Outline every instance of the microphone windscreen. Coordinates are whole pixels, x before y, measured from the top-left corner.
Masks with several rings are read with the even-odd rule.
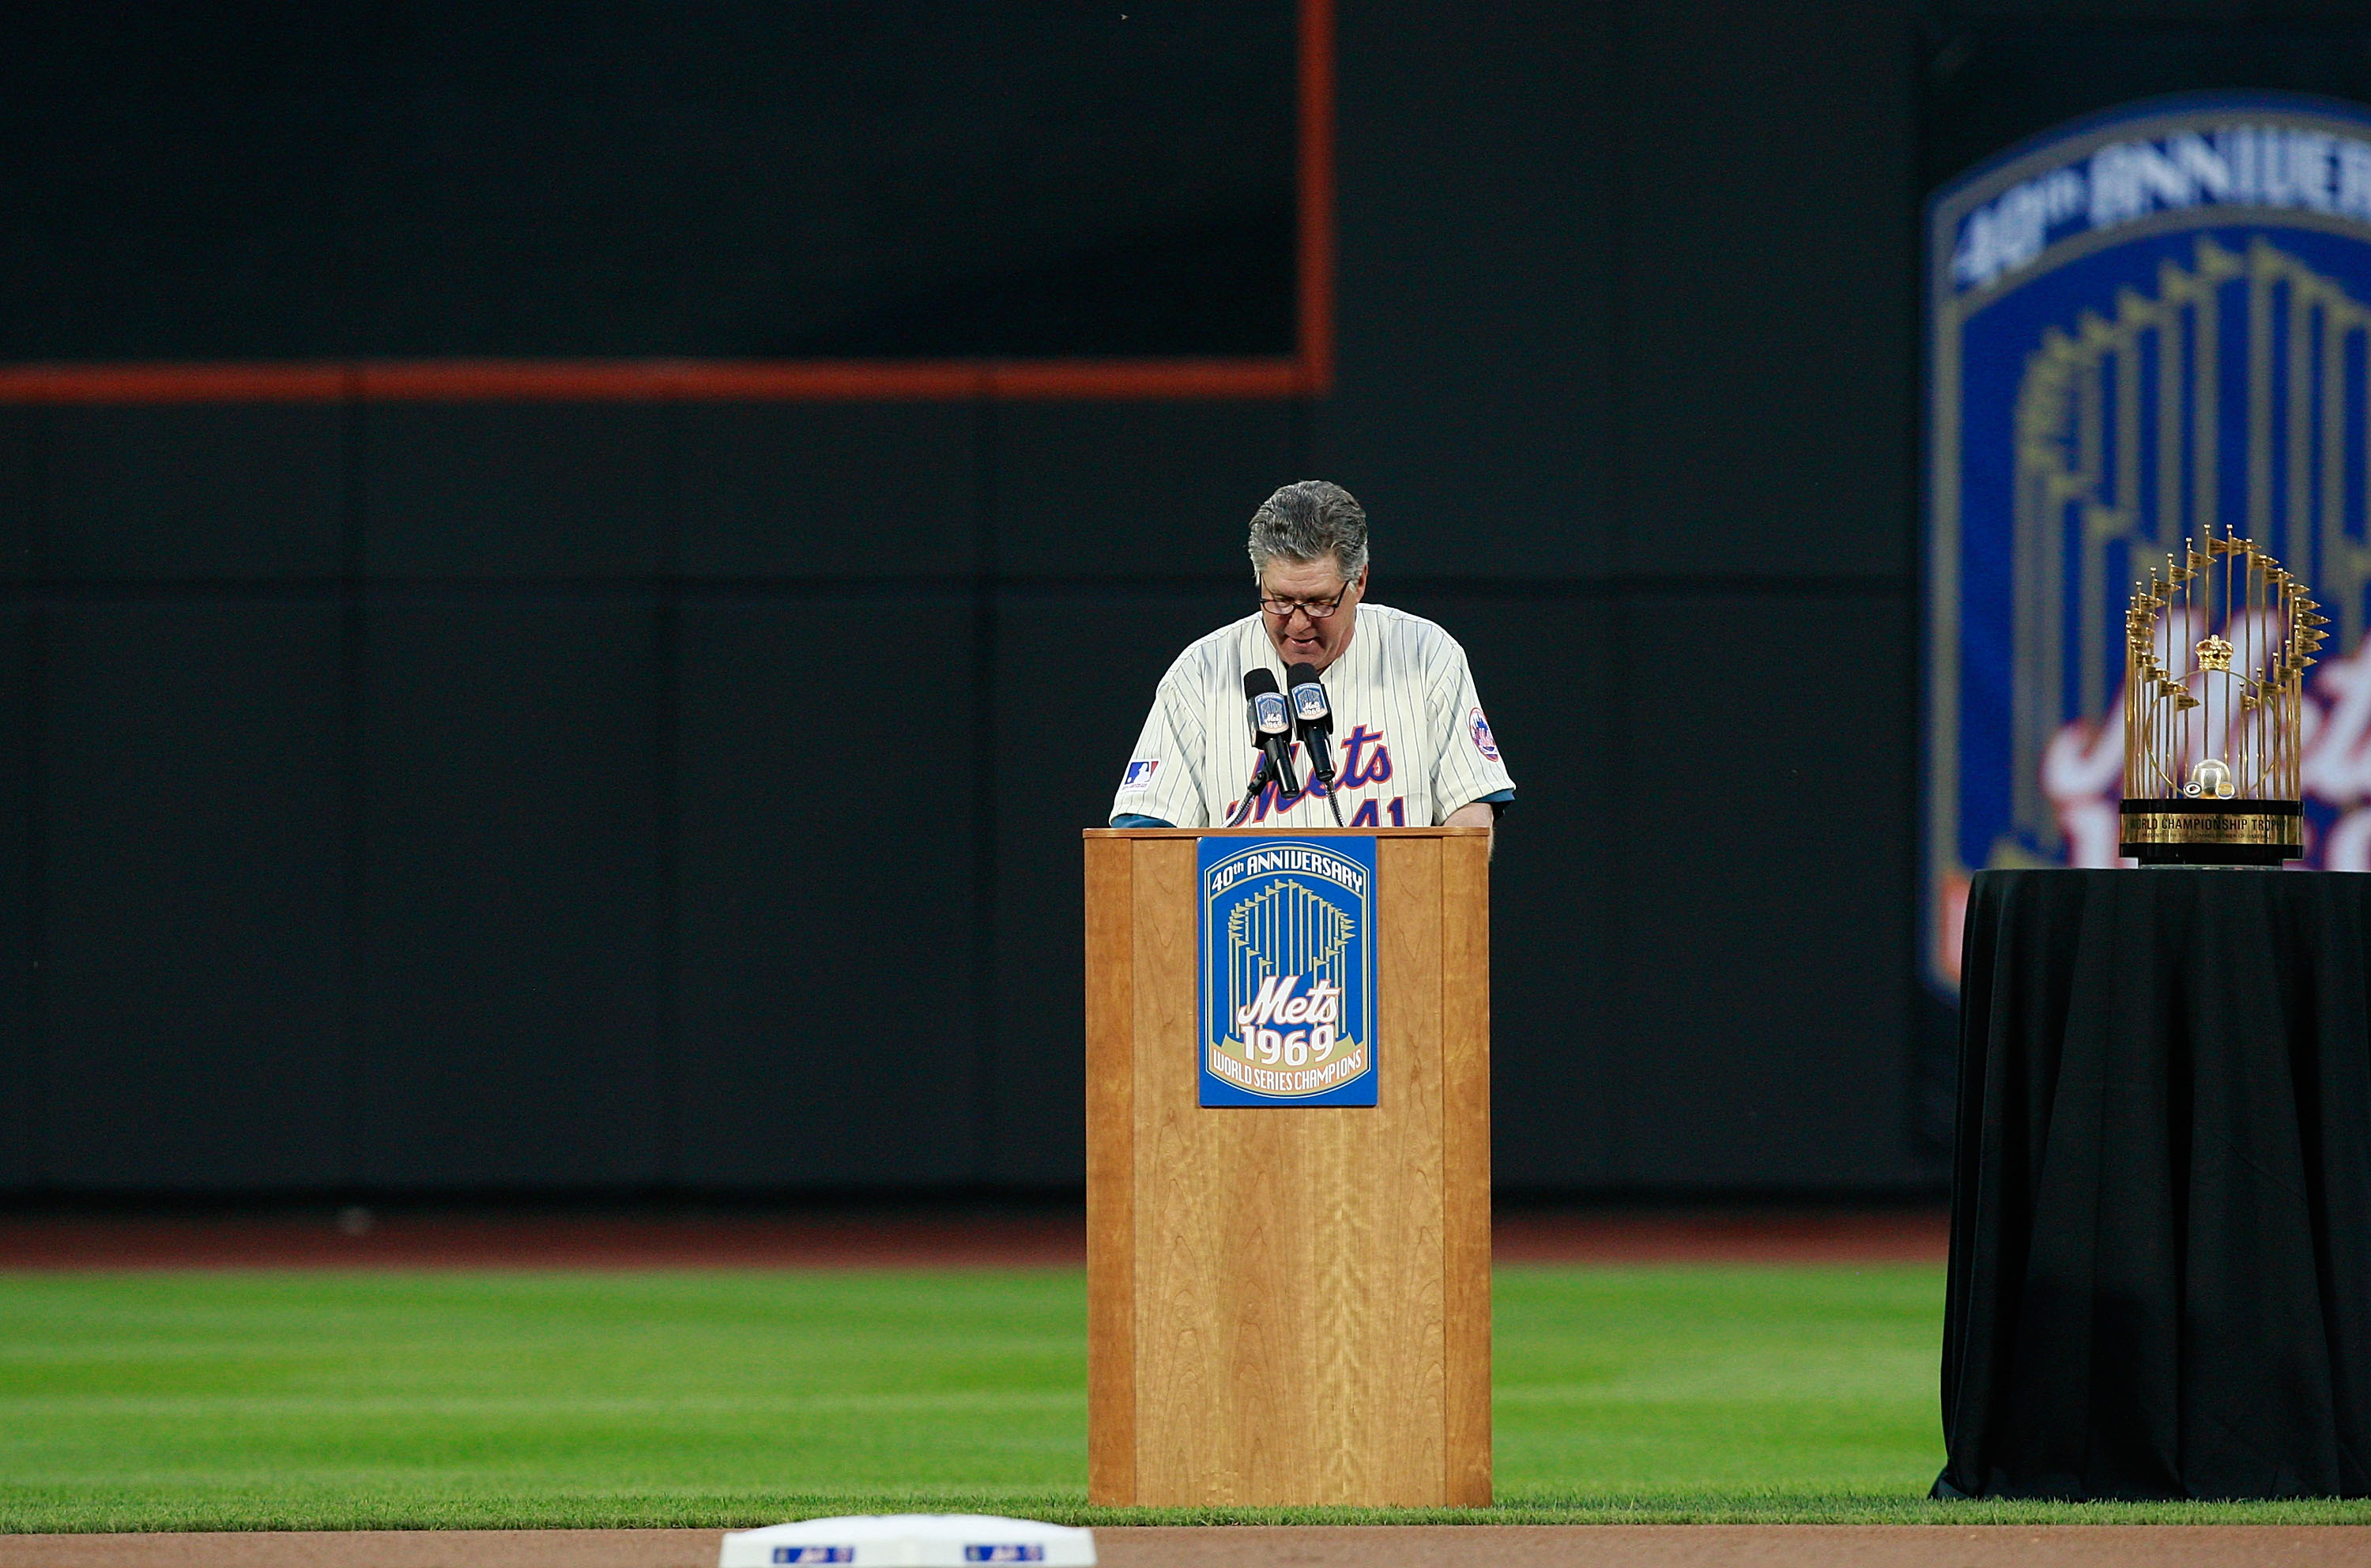
[[[1255,698],[1260,695],[1274,693],[1279,689],[1274,674],[1264,666],[1248,670],[1243,678],[1243,690],[1247,698]]]
[[[1292,664],[1287,672],[1287,680],[1292,706],[1297,718],[1304,724],[1320,724],[1330,722],[1330,704],[1314,664],[1305,662]]]

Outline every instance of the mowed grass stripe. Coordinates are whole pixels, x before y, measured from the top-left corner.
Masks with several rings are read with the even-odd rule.
[[[270,1510],[275,1492],[334,1507],[342,1495],[409,1498],[404,1516],[424,1505],[640,1493],[1048,1487],[1072,1482],[1083,1464],[1083,1286],[1077,1270],[897,1274],[241,1274],[15,1276],[0,1286],[0,1499],[108,1488],[135,1504],[203,1501],[231,1488]]]
[[[2065,1510],[1944,1506],[1921,1501],[1941,1458],[1935,1384],[1943,1279],[1935,1267],[1516,1267],[1499,1271],[1496,1304],[1498,1509],[1485,1515],[1257,1509],[1115,1514],[1085,1507],[1084,1283],[1080,1271],[512,1273],[221,1272],[0,1275],[0,1528],[13,1529],[748,1525],[825,1512],[975,1507],[1069,1519],[2037,1518]],[[2207,1516],[2371,1518],[2344,1505],[2301,1505]]]

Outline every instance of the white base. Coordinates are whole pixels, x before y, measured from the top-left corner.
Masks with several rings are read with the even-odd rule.
[[[1096,1561],[1091,1530],[991,1516],[916,1515],[824,1517],[724,1535],[718,1568],[769,1568],[818,1563],[846,1564],[850,1568],[966,1568],[983,1563],[1035,1563],[1046,1568],[1092,1568]]]

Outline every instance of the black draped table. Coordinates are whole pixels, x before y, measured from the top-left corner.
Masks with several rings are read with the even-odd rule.
[[[2217,870],[1984,871],[1974,879],[1965,928],[1959,1106],[1942,1395],[1949,1458],[1936,1494],[2085,1498],[2243,1497],[2371,1494],[2371,874]]]

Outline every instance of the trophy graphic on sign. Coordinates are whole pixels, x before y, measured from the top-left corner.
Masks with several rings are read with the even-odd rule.
[[[2303,854],[2299,761],[2303,674],[2324,640],[2327,621],[2301,582],[2247,538],[2209,535],[2203,551],[2191,543],[2135,589],[2128,610],[2121,853],[2148,865],[2275,865]]]
[[[1292,1009],[1293,994],[1305,980],[1313,997],[1342,997],[1352,984],[1349,948],[1358,925],[1350,914],[1299,882],[1281,881],[1238,905],[1228,918],[1228,1019],[1235,1023],[1235,1032],[1218,1043],[1220,1050],[1233,1050],[1250,1063],[1261,1060],[1258,1023],[1267,1023],[1279,1013],[1290,1015],[1287,1020],[1309,1024],[1306,1044],[1285,1043],[1282,1059],[1292,1067],[1326,1060],[1339,1045],[1353,1054],[1359,1043],[1339,1030],[1340,1018],[1307,1018],[1307,1007]]]

